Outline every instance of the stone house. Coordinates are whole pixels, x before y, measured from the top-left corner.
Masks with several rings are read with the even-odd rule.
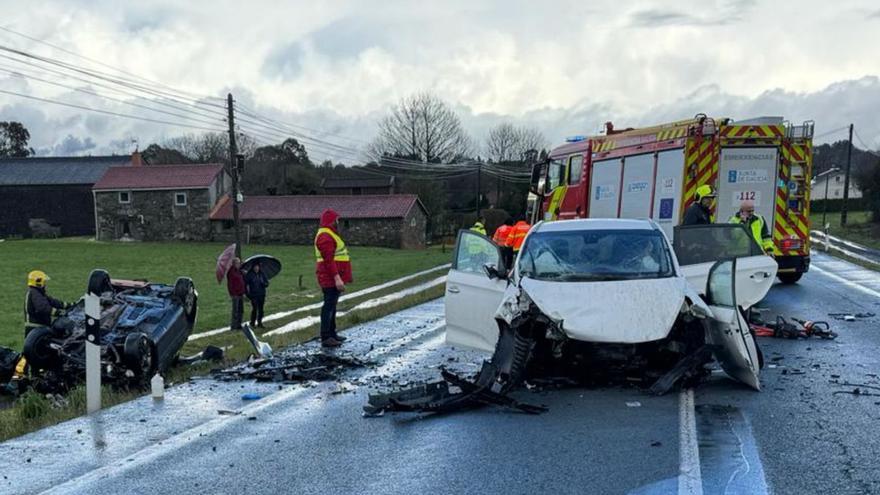
[[[340,214],[340,232],[347,244],[409,249],[426,247],[427,211],[416,195],[397,195],[317,195],[289,196],[246,196],[240,207],[243,241],[249,243],[279,243],[303,245],[313,244],[321,213],[329,207]],[[234,236],[231,201],[226,196],[210,215],[213,226],[213,239],[231,241]]]
[[[211,235],[210,213],[227,190],[228,178],[221,164],[202,165],[157,165],[109,168],[93,188],[97,240],[127,240],[156,241],[179,240],[209,240]]]
[[[110,167],[124,167],[140,161],[140,156],[136,153],[132,155],[65,157],[36,157],[0,159],[0,238],[12,236],[21,237],[52,237],[94,235],[95,231],[94,203],[91,189]]]

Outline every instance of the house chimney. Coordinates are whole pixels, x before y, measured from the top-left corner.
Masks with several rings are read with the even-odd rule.
[[[141,153],[138,151],[133,151],[131,157],[131,165],[136,167],[145,165]]]

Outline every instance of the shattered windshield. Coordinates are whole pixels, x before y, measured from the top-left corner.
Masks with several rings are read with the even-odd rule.
[[[566,232],[537,232],[530,235],[519,259],[519,268],[522,276],[540,280],[571,281],[600,281],[660,278],[673,276],[674,272],[670,254],[661,232],[653,230],[582,230]]]

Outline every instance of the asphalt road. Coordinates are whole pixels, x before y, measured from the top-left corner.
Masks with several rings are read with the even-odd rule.
[[[516,392],[517,399],[548,405],[550,411],[537,417],[491,408],[438,417],[399,414],[365,419],[360,412],[373,383],[404,383],[437,377],[440,364],[462,371],[475,371],[483,355],[449,348],[443,344],[442,303],[430,303],[351,330],[349,351],[378,361],[377,368],[350,371],[343,383],[326,383],[313,387],[290,386],[246,407],[236,416],[214,416],[215,402],[193,408],[184,421],[187,407],[181,393],[169,397],[174,413],[159,422],[168,432],[141,434],[138,422],[156,423],[138,402],[104,416],[99,443],[94,435],[74,442],[69,437],[82,419],[0,445],[1,491],[13,493],[239,493],[730,493],[880,493],[880,433],[880,397],[839,393],[855,390],[880,394],[880,329],[877,316],[847,322],[831,319],[827,313],[880,313],[880,275],[822,255],[814,257],[814,268],[797,286],[775,286],[761,305],[768,313],[830,321],[841,336],[835,341],[761,339],[767,365],[762,374],[762,392],[754,392],[717,374],[694,391],[653,398],[636,389],[614,388]],[[249,385],[209,387],[232,402]]]

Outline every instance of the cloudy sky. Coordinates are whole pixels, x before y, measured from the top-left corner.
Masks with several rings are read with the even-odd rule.
[[[880,148],[880,3],[873,1],[794,1],[708,0],[703,2],[466,0],[422,1],[200,1],[145,0],[135,3],[115,0],[7,1],[0,2],[0,45],[109,74],[108,65],[138,76],[145,87],[162,90],[157,82],[200,99],[202,105],[180,109],[158,106],[191,119],[148,111],[131,103],[154,107],[151,102],[46,71],[46,64],[22,65],[20,56],[0,50],[0,90],[142,117],[210,128],[223,126],[219,98],[230,92],[249,109],[334,144],[354,149],[374,135],[376,122],[397,99],[418,91],[432,91],[455,107],[472,136],[479,142],[491,126],[507,121],[541,128],[551,144],[561,142],[566,135],[593,133],[608,119],[618,126],[648,125],[704,113],[741,119],[764,115],[781,115],[792,121],[815,120],[819,142],[846,138],[839,129],[853,122],[861,139],[872,148]],[[0,92],[0,120],[20,120],[31,130],[31,145],[42,154],[94,154],[131,151],[134,140],[141,146],[196,129],[92,113]],[[351,162],[351,156],[316,144],[310,154]],[[7,28],[57,46],[65,51],[1,30]],[[272,131],[261,126],[261,139],[272,140]],[[90,91],[122,101],[96,97]]]

